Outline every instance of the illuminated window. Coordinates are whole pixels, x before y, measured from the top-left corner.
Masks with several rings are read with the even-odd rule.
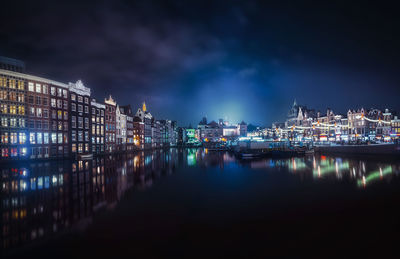
[[[64,132],[63,137],[64,144],[67,144],[68,142],[68,138],[67,133],[66,135]]]
[[[9,92],[9,100],[12,101],[17,101],[17,93],[15,92]]]
[[[19,133],[19,144],[25,144],[26,140],[26,134],[24,133]]]
[[[63,143],[63,134],[62,133],[58,133],[58,143],[61,144]]]
[[[62,111],[60,110],[57,111],[58,119],[62,119]]]
[[[24,115],[25,113],[25,107],[23,106],[18,106],[18,114],[20,115]]]
[[[47,85],[43,85],[42,88],[43,95],[44,94],[48,94],[48,86]]]
[[[51,99],[51,105],[52,107],[56,107],[56,99],[52,98]]]
[[[36,144],[35,137],[35,133],[31,133],[30,132],[29,137],[30,144]]]
[[[1,142],[5,144],[9,143],[8,142],[8,133],[6,132],[2,133],[1,134]]]
[[[25,89],[24,85],[24,81],[20,80],[18,80],[18,89],[20,90],[24,90]]]
[[[6,87],[7,85],[7,79],[4,77],[0,77],[0,87]]]
[[[43,133],[43,143],[45,144],[49,144],[49,133]]]
[[[13,132],[11,133],[10,134],[10,143],[12,144],[16,144],[18,143],[17,134],[18,133]]]
[[[53,144],[57,144],[57,134],[56,133],[52,133],[51,136],[51,141]]]
[[[14,79],[9,79],[9,88],[16,89],[16,80]]]
[[[42,144],[43,143],[42,134],[43,133],[37,133],[37,144]]]
[[[7,91],[4,90],[0,90],[0,100],[7,100],[8,94],[7,95]]]
[[[74,153],[76,153],[76,144],[72,144],[71,151]],[[74,164],[72,165],[75,165],[75,169],[76,167],[76,165]]]
[[[15,105],[10,105],[10,114],[17,114],[17,109]]]
[[[36,91],[37,93],[41,93],[41,84],[36,84]]]
[[[63,103],[63,109],[67,110],[68,108],[68,102],[64,100]]]
[[[76,95],[75,94],[71,94],[71,101],[76,101]]]
[[[25,147],[21,148],[20,149],[20,156],[26,156],[27,152],[27,148]]]
[[[42,108],[37,108],[36,111],[36,116],[38,117],[42,117]]]
[[[68,98],[68,94],[67,90],[63,89],[63,98]]]
[[[7,114],[8,112],[8,105],[6,104],[1,104],[0,106],[0,110],[2,114]]]
[[[19,127],[23,127],[24,129],[25,125],[25,119],[21,118],[19,120]]]
[[[10,118],[10,127],[17,127],[17,119],[15,118]]]
[[[64,111],[64,120],[68,120],[68,112],[66,111]]]
[[[83,145],[84,144],[80,143],[78,145],[78,153],[82,153],[83,151]]]
[[[76,131],[72,131],[71,134],[71,141],[76,141]]]
[[[78,141],[83,141],[83,132],[82,131],[78,131]]]
[[[56,96],[56,88],[55,87],[51,87],[50,89],[50,93],[52,96]]]
[[[2,157],[8,157],[8,148],[3,148],[1,149]]]

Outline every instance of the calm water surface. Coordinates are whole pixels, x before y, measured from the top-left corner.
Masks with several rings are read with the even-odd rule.
[[[201,149],[169,149],[171,150],[100,158],[90,161],[40,162],[1,166],[1,244],[3,256],[28,256],[52,257],[67,256],[82,257],[102,255],[118,257],[124,255],[146,257],[197,257],[273,255],[280,256],[318,255],[323,256],[358,254],[364,253],[381,255],[397,252],[400,215],[400,164],[397,160],[371,159],[354,159],[316,155],[307,157],[283,159],[266,159],[251,161],[237,160],[231,153],[209,151]]]

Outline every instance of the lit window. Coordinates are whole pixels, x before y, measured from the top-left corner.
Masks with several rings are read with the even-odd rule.
[[[30,132],[29,137],[30,144],[36,144],[35,137],[35,133],[31,133]]]
[[[42,144],[42,133],[37,133],[37,144]]]
[[[41,93],[41,85],[40,84],[36,84],[36,91],[37,93]]]
[[[34,84],[31,82],[29,82],[28,85],[28,90],[32,92],[34,92]]]
[[[25,144],[26,140],[26,134],[24,133],[19,133],[19,144]]]

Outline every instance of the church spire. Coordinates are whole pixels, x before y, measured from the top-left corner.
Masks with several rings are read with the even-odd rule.
[[[145,102],[143,102],[142,109],[143,112],[146,112],[147,110]]]
[[[297,106],[297,101],[295,97],[294,101],[293,106]]]

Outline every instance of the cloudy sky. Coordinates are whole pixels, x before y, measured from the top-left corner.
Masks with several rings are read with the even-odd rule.
[[[396,8],[389,3],[379,2],[372,4],[350,1],[332,4],[292,1],[275,1],[273,5],[264,1],[210,1],[206,0],[196,1],[185,0],[167,1],[144,0],[140,1],[101,1],[80,3],[71,1],[10,1],[3,3],[0,18],[0,55],[17,58],[26,61],[29,73],[64,82],[70,82],[80,79],[91,88],[95,98],[100,99],[111,93],[120,104],[130,104],[137,108],[144,100],[155,117],[178,120],[180,125],[195,124],[204,116],[210,119],[226,118],[233,122],[244,120],[250,123],[265,125],[284,119],[295,97],[299,103],[324,111],[329,107],[342,114],[349,108],[370,107],[400,109],[400,51],[399,20]]]

